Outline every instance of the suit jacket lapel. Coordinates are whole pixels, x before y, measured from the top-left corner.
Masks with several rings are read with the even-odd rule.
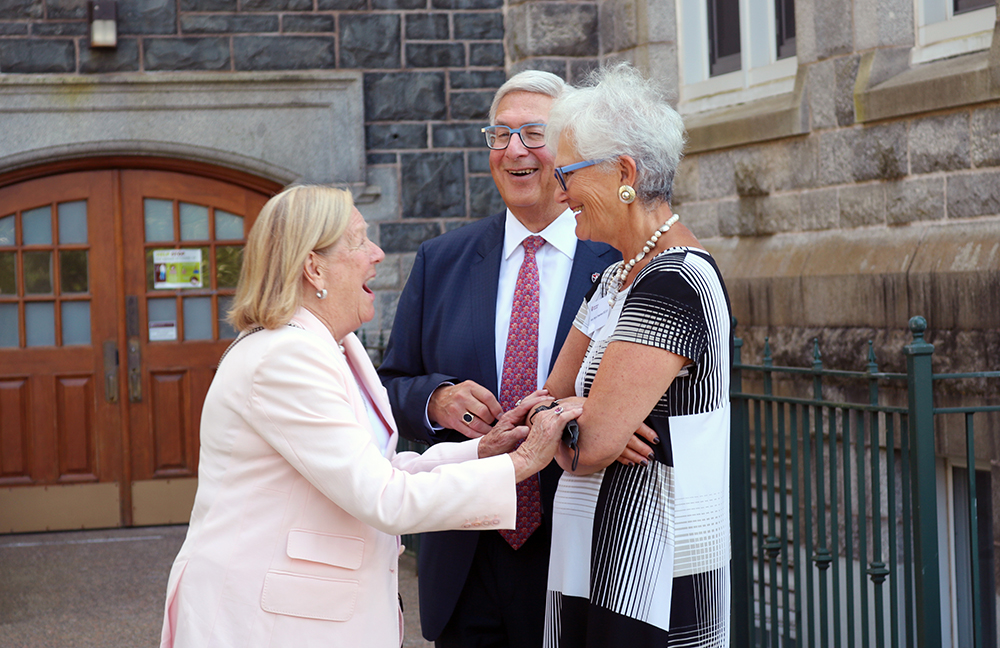
[[[354,333],[345,336],[344,343],[345,354],[349,357],[351,364],[355,367],[377,410],[390,431],[390,438],[386,448],[386,455],[391,458],[394,454],[398,433],[386,391],[382,385],[365,349]]]
[[[479,362],[479,366],[483,368],[483,374],[478,382],[495,394],[498,393],[496,355],[495,314],[499,276],[499,271],[503,245],[504,222],[505,214],[492,217],[492,222],[476,244],[476,252],[479,258],[473,261],[469,268],[468,297],[476,351]]]

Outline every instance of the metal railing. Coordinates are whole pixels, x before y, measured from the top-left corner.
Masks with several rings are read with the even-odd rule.
[[[736,341],[732,387],[733,417],[732,426],[733,645],[770,647],[941,646],[943,637],[950,642],[952,619],[942,619],[942,583],[939,565],[938,492],[935,419],[947,415],[964,415],[968,479],[967,534],[970,539],[964,573],[972,573],[965,594],[971,598],[971,648],[995,643],[995,620],[980,578],[979,524],[977,506],[974,417],[1000,411],[999,405],[934,408],[935,382],[1000,378],[1000,371],[934,375],[930,366],[934,347],[923,339],[927,322],[916,316],[909,321],[914,340],[904,347],[907,373],[879,372],[871,342],[864,372],[824,369],[818,343],[814,341],[812,367],[774,367],[767,339],[761,365],[743,364],[741,340]]]

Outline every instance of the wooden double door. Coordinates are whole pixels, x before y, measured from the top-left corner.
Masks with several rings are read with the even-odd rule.
[[[176,171],[116,168],[71,172],[31,179],[0,188],[0,533],[187,522],[196,485],[201,407],[219,358],[236,333],[224,320],[237,283],[245,236],[269,194],[264,188]]]

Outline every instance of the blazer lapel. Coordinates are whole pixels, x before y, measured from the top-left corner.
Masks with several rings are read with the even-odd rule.
[[[500,263],[503,247],[503,231],[504,215],[493,217],[493,222],[477,242],[476,251],[479,258],[471,263],[469,270],[469,288],[468,299],[471,309],[472,333],[480,366],[484,369],[481,384],[495,394],[498,393],[496,357],[495,315]]]
[[[356,369],[378,412],[390,431],[390,438],[386,448],[386,455],[390,457],[394,454],[394,450],[398,439],[398,433],[387,394],[365,349],[356,335],[351,333],[344,340],[344,350],[352,365]]]

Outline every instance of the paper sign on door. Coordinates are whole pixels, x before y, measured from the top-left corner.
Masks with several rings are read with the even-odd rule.
[[[202,258],[201,249],[167,249],[167,250],[153,250],[154,278],[154,289],[169,289],[202,288],[201,264]]]

